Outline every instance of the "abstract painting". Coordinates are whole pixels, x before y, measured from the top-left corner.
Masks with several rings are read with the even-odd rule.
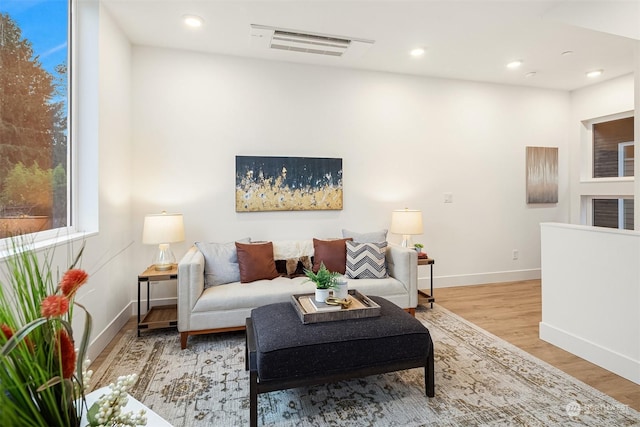
[[[526,182],[527,204],[558,203],[558,147],[526,147]]]
[[[236,212],[288,211],[301,210],[341,210],[343,206],[343,182],[342,159],[338,158],[284,157],[236,156]]]

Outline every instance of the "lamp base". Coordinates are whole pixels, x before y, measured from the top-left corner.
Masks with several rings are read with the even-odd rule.
[[[413,245],[412,241],[411,240],[411,235],[403,235],[403,239],[401,245],[403,247],[412,247]]]
[[[170,248],[170,244],[159,244],[158,251],[155,255],[153,260],[153,264],[156,271],[164,271],[171,270],[176,262],[176,259]]]

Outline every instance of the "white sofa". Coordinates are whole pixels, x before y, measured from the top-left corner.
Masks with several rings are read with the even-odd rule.
[[[206,288],[204,275],[205,259],[203,253],[194,245],[180,261],[178,267],[178,329],[181,334],[181,348],[186,348],[188,337],[192,335],[238,330],[244,329],[246,319],[254,308],[273,303],[289,301],[293,294],[314,293],[314,283],[306,282],[306,277],[279,277],[269,280],[260,280],[249,283],[234,282]],[[382,279],[348,279],[349,289],[356,289],[366,295],[382,296],[414,315],[418,301],[417,286],[417,254],[415,250],[395,245],[389,245],[386,254],[387,269],[389,277]]]

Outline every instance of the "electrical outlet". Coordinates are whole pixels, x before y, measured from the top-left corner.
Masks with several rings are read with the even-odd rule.
[[[519,256],[519,251],[516,249],[515,248],[512,252],[512,259],[514,260],[518,260]]]

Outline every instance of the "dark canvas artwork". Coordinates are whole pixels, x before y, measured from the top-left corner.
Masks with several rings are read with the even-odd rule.
[[[236,212],[311,210],[341,210],[343,206],[343,181],[342,158],[280,157],[236,156]]]

